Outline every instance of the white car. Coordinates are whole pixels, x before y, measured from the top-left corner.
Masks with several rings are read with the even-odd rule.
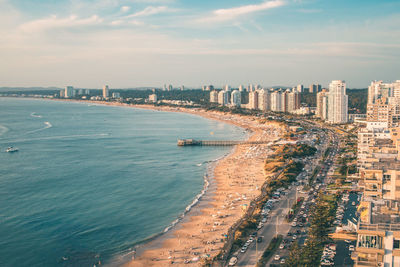
[[[291,226],[294,227],[296,227],[297,223],[296,225],[296,222],[292,222]]]
[[[350,245],[349,247],[349,251],[354,251],[355,249],[354,245]]]
[[[280,243],[279,249],[284,249],[285,247],[283,243],[281,245]]]
[[[235,256],[231,258],[228,265],[230,266],[234,266],[237,262],[238,261],[237,256],[236,258]]]
[[[279,261],[280,260],[280,256],[277,254],[276,256],[275,254],[274,260]]]

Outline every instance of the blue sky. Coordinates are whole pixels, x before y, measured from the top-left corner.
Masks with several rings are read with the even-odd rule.
[[[113,88],[121,88],[141,86],[159,86],[170,83],[176,86],[199,87],[204,84],[213,84],[217,86],[228,84],[235,86],[252,83],[265,86],[319,83],[326,87],[330,80],[345,79],[349,87],[365,87],[374,79],[389,81],[400,79],[400,1],[368,0],[361,1],[327,0],[224,0],[220,1],[202,0],[37,0],[0,0],[0,86],[66,86],[98,88],[107,83]]]

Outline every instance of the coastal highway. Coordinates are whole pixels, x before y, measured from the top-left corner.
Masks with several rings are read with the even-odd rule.
[[[280,198],[279,202],[276,202],[268,220],[262,228],[258,232],[258,236],[263,236],[263,241],[260,243],[252,242],[251,244],[245,253],[239,252],[238,259],[236,266],[255,266],[258,260],[258,259],[270,243],[272,239],[276,234],[276,230],[278,230],[278,234],[286,235],[289,231],[291,227],[284,217],[288,214],[288,198],[289,200],[289,208],[292,205],[296,196],[296,187],[294,186],[288,192],[286,195]],[[298,197],[303,196],[303,195],[298,193]]]
[[[252,242],[245,253],[240,252],[236,253],[238,258],[237,266],[255,266],[261,255],[269,245],[272,239],[277,233],[287,237],[288,232],[292,229],[291,225],[285,219],[285,217],[288,213],[289,207],[291,207],[295,200],[297,187],[293,186],[285,191],[288,193],[280,198],[279,202],[276,202],[267,221],[262,228],[258,231],[257,235],[263,237],[263,241],[260,243]],[[323,145],[313,159],[308,161],[305,167],[306,170],[308,170],[307,175],[311,174],[314,167],[318,164],[318,160],[327,148],[330,140],[332,140],[334,135],[328,134],[323,136]],[[306,196],[297,192],[297,197]],[[305,237],[301,236],[301,242],[303,243]],[[280,254],[278,250],[272,257],[276,254]],[[271,257],[270,262],[273,260]]]

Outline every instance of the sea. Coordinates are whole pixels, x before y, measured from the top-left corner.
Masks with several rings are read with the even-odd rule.
[[[226,155],[232,149],[228,147],[177,147],[177,138],[219,140],[243,140],[246,135],[243,129],[232,125],[190,114],[139,109],[128,107],[107,106],[88,103],[68,102],[20,98],[0,98],[0,266],[76,266],[113,265],[113,260],[129,252],[136,245],[162,233],[175,221],[183,216],[185,211],[202,192],[209,163]],[[4,152],[10,146],[17,147],[20,151],[12,153]]]

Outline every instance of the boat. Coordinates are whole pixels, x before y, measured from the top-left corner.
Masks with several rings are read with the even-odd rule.
[[[6,150],[6,152],[10,153],[15,152],[19,151],[18,150],[18,148],[10,147],[9,146]]]
[[[354,207],[356,203],[353,201],[352,204]]]

